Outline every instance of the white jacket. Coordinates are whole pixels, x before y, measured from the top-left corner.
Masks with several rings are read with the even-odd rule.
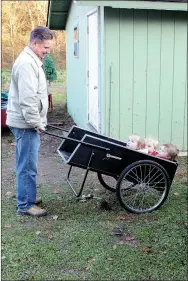
[[[8,95],[7,116],[6,122],[8,126],[19,128],[39,128],[44,129],[47,122],[48,101],[47,86],[46,76],[42,67],[42,62],[34,52],[27,46],[23,50],[14,63],[11,75],[11,82]]]

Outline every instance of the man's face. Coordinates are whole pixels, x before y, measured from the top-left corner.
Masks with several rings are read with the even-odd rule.
[[[39,42],[35,40],[33,40],[32,45],[32,49],[37,56],[41,59],[43,60],[46,54],[49,54],[52,46],[53,41],[51,40],[45,40],[41,42]]]

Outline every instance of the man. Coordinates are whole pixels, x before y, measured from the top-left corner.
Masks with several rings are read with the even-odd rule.
[[[16,140],[16,187],[17,209],[18,213],[22,215],[43,216],[47,214],[46,210],[40,208],[36,206],[36,177],[37,171],[38,153],[40,145],[40,133],[44,130],[47,123],[48,100],[47,85],[46,79],[42,62],[46,54],[50,53],[50,50],[52,46],[53,36],[52,32],[46,27],[39,26],[31,31],[29,45],[25,47],[14,63],[11,75],[11,82],[9,90],[7,112],[7,124],[14,135]]]

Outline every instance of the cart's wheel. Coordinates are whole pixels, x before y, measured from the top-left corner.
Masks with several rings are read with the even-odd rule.
[[[124,208],[130,212],[135,213],[146,213],[151,212],[159,208],[165,201],[168,195],[170,184],[169,176],[164,168],[159,164],[153,161],[146,160],[142,160],[133,163],[125,168],[121,174],[117,182],[117,186],[116,190],[117,196],[121,204]]]
[[[118,178],[113,177],[105,175],[99,172],[96,174],[98,174],[98,178],[101,184],[102,185],[108,190],[114,192],[116,191],[117,180]]]

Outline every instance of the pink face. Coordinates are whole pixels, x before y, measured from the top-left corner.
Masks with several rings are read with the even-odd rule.
[[[130,136],[127,143],[127,146],[132,149],[137,149],[138,145],[138,140],[136,136]]]
[[[165,146],[161,146],[160,150],[158,151],[158,155],[161,157],[169,158],[168,151],[167,153],[167,148]]]
[[[35,41],[37,40],[33,40],[32,45],[32,49],[37,56],[42,59],[44,59],[46,54],[49,54],[52,46],[53,41],[51,40],[45,40],[41,42]]]
[[[148,151],[148,153],[151,153],[155,151],[155,148],[153,144],[151,143],[146,143],[145,147]]]

